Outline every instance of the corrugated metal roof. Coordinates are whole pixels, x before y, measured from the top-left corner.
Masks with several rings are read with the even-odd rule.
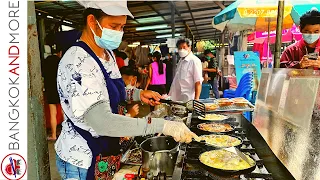
[[[124,40],[131,41],[139,41],[143,43],[159,42],[163,42],[167,39],[157,39],[156,36],[161,35],[166,35],[171,34],[171,7],[173,4],[176,8],[175,19],[176,33],[186,36],[186,25],[189,26],[196,40],[205,39],[220,39],[221,32],[214,29],[211,24],[212,18],[222,10],[220,6],[214,1],[135,1],[128,1],[128,7],[129,9],[135,17],[135,19],[128,18],[127,25],[124,30],[125,31]],[[36,11],[45,17],[48,15],[58,19],[63,19],[68,22],[72,22],[72,26],[76,28],[80,28],[82,24],[82,13],[84,9],[82,6],[75,1],[35,1]],[[137,31],[135,28],[149,26],[151,25],[163,25],[163,27],[155,30],[147,30]],[[223,6],[227,6],[233,2],[231,1],[220,1]],[[64,25],[71,25],[62,21]],[[50,18],[49,21],[53,21]]]

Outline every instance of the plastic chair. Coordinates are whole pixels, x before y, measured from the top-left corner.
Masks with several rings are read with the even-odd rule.
[[[240,87],[244,85],[245,84],[249,84],[247,83],[252,82],[253,78],[252,73],[245,73],[247,74],[243,75],[239,82],[237,89],[235,90],[230,89],[224,90],[224,96],[231,96],[231,97],[235,96],[235,94],[238,88],[242,88]]]
[[[210,89],[213,87],[209,84],[202,84],[202,89],[200,95],[200,99],[206,99],[210,97]]]
[[[239,84],[236,90],[225,90],[223,96],[223,97],[227,98],[242,97],[244,96],[240,94],[249,90],[251,90],[253,85],[253,77],[252,73],[246,73],[240,80]]]

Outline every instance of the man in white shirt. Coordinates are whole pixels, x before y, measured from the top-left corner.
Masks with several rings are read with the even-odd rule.
[[[202,74],[202,65],[200,59],[193,54],[191,50],[191,41],[188,39],[179,39],[177,44],[178,51],[180,58],[179,62],[177,66],[177,71],[174,78],[169,94],[173,101],[181,101],[185,102],[192,99],[199,100],[202,84],[203,79]]]

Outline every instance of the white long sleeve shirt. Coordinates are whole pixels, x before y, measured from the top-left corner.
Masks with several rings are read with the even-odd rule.
[[[128,130],[124,126],[131,126],[130,132],[122,133],[125,136],[131,134],[129,133],[143,135],[147,127],[148,128],[147,133],[153,133],[153,131],[161,131],[163,127],[163,123],[153,124],[147,124],[147,119],[136,119],[111,113],[109,95],[104,76],[100,68],[93,58],[83,49],[81,47],[73,46],[65,53],[59,64],[57,79],[58,87],[58,91],[60,98],[62,108],[64,112],[77,127],[90,132],[92,136],[99,137],[99,132],[94,130],[93,128],[85,118],[87,116],[91,117],[93,113],[87,112],[92,106],[98,103],[98,104],[103,105],[96,108],[104,107],[104,109],[99,109],[100,114],[96,113],[97,123],[100,123],[101,128],[95,129],[104,133],[109,132],[114,134],[110,137],[120,136],[121,132],[119,132]],[[58,156],[63,160],[75,166],[87,169],[90,167],[92,158],[92,153],[85,139],[73,128],[71,124],[67,122],[66,117],[62,124],[62,131],[55,145],[55,149]],[[114,57],[107,60],[100,59],[107,72],[110,73],[110,78],[113,79],[122,78]],[[140,90],[135,90],[137,96],[133,95],[133,100],[139,100],[140,94]],[[108,121],[114,121],[108,125]],[[105,127],[109,131],[103,131]],[[134,127],[130,123],[135,123]]]
[[[195,95],[195,83],[199,81],[201,85],[203,80],[202,73],[202,65],[201,60],[197,57],[191,52],[190,51],[189,55],[184,58],[181,58],[177,66],[177,70],[173,81],[171,87],[169,94],[170,95],[172,100],[175,101],[181,101],[186,102],[186,101],[194,99]]]

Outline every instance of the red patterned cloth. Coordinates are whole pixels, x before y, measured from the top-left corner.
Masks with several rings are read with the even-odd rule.
[[[112,180],[114,176],[115,173],[119,171],[120,167],[121,154],[117,156],[109,156],[105,157],[99,156],[96,157],[95,170],[95,179],[98,180]]]

